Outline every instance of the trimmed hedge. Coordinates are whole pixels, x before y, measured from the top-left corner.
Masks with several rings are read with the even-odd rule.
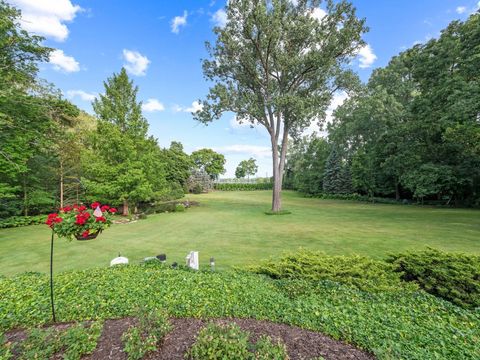
[[[59,273],[55,277],[55,289],[58,321],[81,321],[91,319],[119,318],[133,315],[139,306],[166,309],[172,317],[223,318],[227,317],[252,318],[289,324],[325,333],[333,337],[356,345],[375,354],[380,359],[476,359],[480,349],[480,313],[460,308],[424,292],[390,291],[367,291],[325,280],[312,282],[310,290],[297,294],[287,294],[283,289],[292,288],[303,281],[295,279],[273,280],[268,277],[241,272],[199,272],[175,270],[163,265],[145,264]],[[50,321],[49,276],[36,273],[26,273],[10,278],[0,277],[0,332],[20,326],[40,325]]]
[[[420,252],[409,252],[391,255],[387,261],[394,266],[396,271],[400,272],[402,280],[415,283],[429,293],[449,301],[457,305],[469,308],[480,308],[480,256],[469,255],[460,253],[448,253],[432,249]]]
[[[44,224],[47,218],[47,215],[39,215],[35,216],[16,216],[4,219],[0,219],[0,228],[8,228],[25,226],[32,225],[40,224]]]
[[[214,188],[215,190],[224,191],[244,191],[267,190],[271,190],[273,189],[273,185],[270,181],[265,183],[216,183],[214,184]]]

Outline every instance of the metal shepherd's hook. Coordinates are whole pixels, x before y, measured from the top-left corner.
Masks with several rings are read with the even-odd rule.
[[[50,294],[51,302],[52,316],[53,322],[56,322],[55,310],[54,303],[53,281],[53,254],[54,236],[54,232],[52,228],[51,244],[50,263]]]

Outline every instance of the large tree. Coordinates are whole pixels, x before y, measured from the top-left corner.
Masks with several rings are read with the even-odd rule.
[[[148,123],[141,113],[141,104],[136,97],[138,89],[129,78],[123,67],[119,74],[114,74],[104,83],[105,93],[93,102],[93,107],[98,119],[97,128],[91,139],[90,150],[84,153],[84,161],[85,177],[83,181],[91,195],[97,196],[98,200],[116,203],[123,202],[123,215],[128,215],[130,206],[153,199],[156,193],[161,193],[164,189],[166,184],[162,152],[157,143],[156,139],[147,137]]]
[[[281,207],[281,197],[282,181],[289,138],[297,136],[314,121],[322,119],[334,93],[341,89],[346,88],[353,76],[345,67],[363,44],[361,34],[366,31],[364,20],[357,19],[353,5],[345,1],[338,2],[328,1],[324,4],[325,11],[319,8],[321,0],[230,0],[226,8],[227,22],[224,28],[215,27],[217,38],[215,45],[206,44],[211,58],[204,61],[203,70],[206,78],[215,83],[204,101],[202,110],[194,114],[195,118],[205,124],[217,119],[226,111],[234,112],[238,121],[262,125],[270,136],[274,182],[272,204],[272,211],[279,211]]]
[[[254,175],[256,174],[258,170],[258,166],[256,163],[256,159],[252,158],[247,159],[249,160],[242,160],[237,167],[235,173],[236,178],[244,178],[246,175],[249,179],[249,177]]]
[[[220,174],[225,174],[225,168],[224,166],[226,161],[224,155],[216,152],[211,149],[204,148],[193,152],[192,151],[191,158],[195,166],[199,171],[204,172],[209,175],[213,179],[217,179]]]

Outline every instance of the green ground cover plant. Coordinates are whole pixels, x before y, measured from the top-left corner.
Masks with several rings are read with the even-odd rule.
[[[250,333],[242,330],[236,323],[220,324],[211,323],[201,330],[197,336],[195,342],[185,355],[185,359],[198,360],[220,360],[224,359],[233,360],[289,360],[285,344],[279,340],[274,341],[268,336],[262,335],[254,345],[250,340]]]
[[[165,336],[172,329],[167,316],[162,310],[155,309],[141,308],[136,311],[136,316],[138,320],[138,325],[130,327],[122,336],[122,340],[124,344],[124,350],[127,354],[129,360],[138,360],[143,358],[149,351],[154,351]]]
[[[101,333],[103,325],[102,321],[98,321],[90,324],[78,323],[71,325],[66,329],[48,328],[44,329],[40,328],[32,328],[27,333],[26,339],[18,343],[8,344],[8,351],[3,354],[0,351],[0,359],[9,359],[13,357],[11,353],[18,353],[17,358],[21,360],[42,359],[50,359],[55,354],[60,353],[62,359],[69,360],[80,360],[83,355],[91,354],[96,347],[98,339]],[[7,349],[5,344],[3,349]]]
[[[294,325],[307,329],[322,332],[336,339],[341,339],[373,353],[380,359],[476,359],[480,349],[480,312],[464,309],[419,290],[415,292],[391,291],[368,291],[326,280],[315,281],[307,291],[291,295],[285,289],[290,289],[303,280],[291,279],[276,280],[265,276],[243,272],[229,271],[216,272],[206,271],[195,272],[171,269],[163,265],[146,264],[65,272],[59,274],[55,277],[57,313],[59,321],[79,321],[134,316],[138,306],[167,309],[169,315],[178,317],[217,318],[233,317],[266,320]],[[8,278],[0,278],[0,332],[17,327],[36,326],[50,322],[49,279],[45,274],[27,273]]]
[[[25,226],[32,225],[44,224],[47,218],[47,215],[37,215],[35,216],[15,216],[4,219],[0,219],[0,229],[3,228],[9,228]]]

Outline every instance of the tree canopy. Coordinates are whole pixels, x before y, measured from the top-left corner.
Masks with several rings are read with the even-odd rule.
[[[214,45],[206,43],[210,58],[203,62],[203,71],[206,78],[214,83],[206,99],[202,101],[203,109],[195,114],[195,118],[205,124],[217,119],[226,111],[234,112],[238,121],[262,125],[268,132],[271,141],[274,185],[271,210],[278,211],[282,208],[280,196],[289,137],[296,137],[313,122],[322,119],[334,93],[339,90],[348,88],[357,81],[346,65],[364,44],[360,36],[367,30],[363,20],[357,18],[352,4],[345,1],[337,2],[327,1],[325,13],[319,8],[320,1],[308,0],[291,1],[287,0],[230,0],[226,6],[227,21],[224,28],[216,27],[214,31],[217,37]]]

